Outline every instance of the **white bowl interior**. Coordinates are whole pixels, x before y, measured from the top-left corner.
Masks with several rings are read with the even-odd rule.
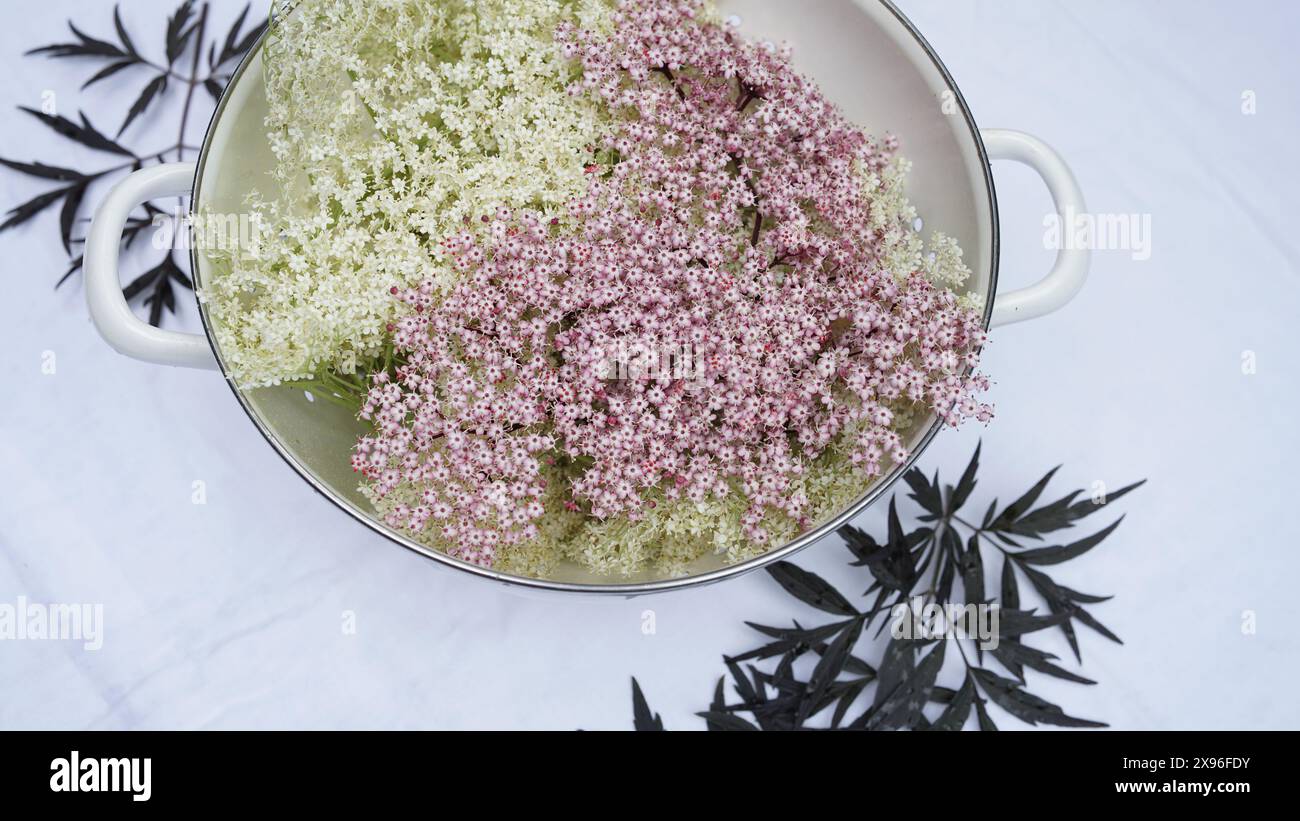
[[[958,239],[973,274],[967,288],[991,298],[995,253],[989,192],[980,147],[959,104],[959,94],[894,10],[878,0],[802,0],[796,4],[765,0],[720,0],[722,11],[740,17],[742,31],[751,38],[791,42],[798,70],[814,78],[851,119],[877,135],[888,131],[901,137],[903,154],[914,162],[908,191],[928,231],[937,228]],[[348,460],[352,445],[365,428],[342,409],[325,402],[309,402],[301,389],[273,388],[245,393],[246,406],[284,455],[304,476],[361,516],[385,529],[359,491]],[[268,174],[273,162],[263,126],[267,109],[260,50],[254,54],[214,120],[199,181],[197,209],[218,213],[240,213],[250,192],[273,184]],[[661,580],[654,571],[633,579],[598,576],[574,564],[557,569],[555,581],[596,586]],[[720,557],[706,557],[691,568],[691,575],[713,572],[724,566]],[[931,426],[929,421],[913,430],[911,445],[922,443]],[[211,267],[200,254],[197,273],[200,284],[212,275]],[[897,479],[900,469],[876,483]],[[415,547],[391,530],[394,539]]]

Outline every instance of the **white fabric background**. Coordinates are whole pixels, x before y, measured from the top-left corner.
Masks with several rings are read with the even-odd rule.
[[[1150,485],[1115,506],[1129,517],[1110,541],[1060,574],[1070,586],[1117,597],[1093,611],[1127,642],[1119,647],[1083,629],[1084,672],[1101,683],[1089,688],[1034,676],[1034,690],[1076,713],[1124,728],[1298,728],[1300,711],[1290,687],[1300,670],[1293,601],[1300,543],[1293,489],[1298,383],[1294,324],[1300,312],[1300,247],[1293,229],[1300,105],[1292,40],[1300,15],[1290,2],[902,0],[903,7],[946,60],[983,127],[1023,128],[1053,143],[1071,163],[1094,211],[1152,214],[1153,254],[1141,264],[1122,251],[1097,254],[1088,286],[1074,304],[1047,319],[999,330],[986,358],[999,414],[992,426],[944,433],[921,461],[954,477],[981,436],[986,456],[976,503],[1020,492],[1053,464],[1064,463],[1055,491],[1149,477]],[[65,264],[53,213],[0,237],[0,386],[0,601],[103,602],[106,645],[96,653],[69,642],[0,641],[0,728],[626,728],[631,720],[629,676],[636,675],[671,729],[698,728],[725,653],[748,649],[756,638],[741,622],[816,619],[761,573],[697,591],[633,601],[525,597],[442,570],[380,539],[317,496],[264,443],[216,375],[141,365],[115,355],[97,338],[82,304],[79,277],[57,293],[51,288]],[[69,15],[95,35],[111,32],[110,4],[52,0],[22,6],[7,0],[0,30],[0,156],[90,167],[104,159],[72,148],[14,110],[53,89],[65,108],[120,116],[136,83],[111,81],[78,98],[90,65],[19,57],[23,49],[65,37]],[[1048,197],[1031,171],[998,165],[1006,286],[1027,284],[1052,262],[1040,239]],[[834,539],[802,553],[799,562],[853,591],[864,583]],[[143,48],[160,39],[162,0],[131,0],[123,11]],[[176,125],[151,114],[133,132],[135,145],[171,143]],[[9,207],[43,187],[8,172],[0,174],[0,204]],[[191,505],[191,482],[206,481],[208,504]],[[231,20],[241,4],[217,0],[216,17]],[[57,375],[41,374],[44,351],[57,353]],[[1256,92],[1257,115],[1240,112],[1245,89]],[[357,635],[342,634],[342,611],[356,613]],[[1242,374],[1243,351],[1256,352],[1257,374]],[[1259,631],[1243,635],[1243,611],[1254,611]],[[657,633],[642,635],[645,610],[654,610]],[[879,531],[882,513],[873,509],[859,523]],[[1042,643],[1068,657],[1054,633]],[[180,324],[197,328],[191,309]]]

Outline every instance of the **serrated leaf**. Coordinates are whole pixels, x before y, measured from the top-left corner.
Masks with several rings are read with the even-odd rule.
[[[976,477],[979,466],[979,459],[982,447],[982,442],[980,442],[954,490],[950,499],[949,512],[957,512],[964,506],[976,484]]]
[[[229,30],[223,46],[222,55],[227,56],[233,53],[239,36],[251,8],[251,2],[244,7]]]
[[[118,47],[110,43],[90,37],[78,29],[72,22],[69,22],[69,27],[82,43],[89,47],[94,49],[105,56],[127,56],[125,52],[121,51]]]
[[[61,135],[92,149],[134,158],[133,152],[99,132],[82,113],[80,125],[62,116],[52,115],[26,107],[20,107],[20,110],[32,116]]]
[[[1073,617],[1100,634],[1114,642],[1120,644],[1124,643],[1117,635],[1107,628],[1088,612],[1081,607],[1075,606],[1071,611]]]
[[[1068,620],[1061,624],[1061,629],[1077,661],[1082,664],[1081,652],[1076,633],[1072,622]]]
[[[735,661],[761,660],[789,653],[801,655],[811,649],[825,648],[824,641],[832,637],[851,622],[843,621],[832,623],[815,628],[805,629],[798,626],[797,622],[795,628],[774,628],[747,622],[748,626],[777,640],[735,657]]]
[[[725,676],[719,678],[715,687],[714,696],[710,708],[710,712],[720,713],[725,711]],[[719,731],[724,729],[713,721],[707,721],[706,726],[709,731]]]
[[[1046,615],[1038,615],[1032,611],[1014,610],[999,607],[998,614],[999,623],[998,628],[998,636],[1013,638],[1059,625],[1069,620],[1067,613],[1053,613]]]
[[[832,716],[831,727],[835,729],[839,728],[848,711],[872,679],[863,678],[845,683],[844,691],[838,696],[838,702]]]
[[[1104,504],[1097,504],[1091,499],[1073,501],[1083,491],[1077,491],[1052,503],[1025,514],[1007,528],[1007,532],[1039,539],[1043,534],[1073,527],[1076,522],[1092,514],[1144,484],[1144,480],[1122,488],[1110,495]]]
[[[1019,590],[1012,559],[1004,556],[1000,586],[1000,603],[1003,608],[1014,610],[1020,609],[1020,599]]]
[[[801,655],[809,650],[810,646],[800,641],[783,639],[768,643],[734,657],[736,661],[764,660],[781,656],[787,653],[794,653]]]
[[[164,277],[157,280],[153,293],[146,298],[145,302],[150,308],[149,324],[156,327],[160,325],[164,309],[174,312],[175,305],[174,294],[170,279]]]
[[[1039,548],[1023,551],[1015,554],[1018,561],[1039,565],[1054,565],[1077,558],[1090,550],[1110,535],[1119,525],[1124,520],[1122,516],[1114,523],[1093,535],[1067,545]]]
[[[74,170],[48,165],[38,162],[34,162],[30,164],[0,159],[0,164],[24,174],[39,178],[65,182],[78,182],[89,179],[86,175]]]
[[[957,530],[950,524],[942,525],[942,530],[940,540],[940,545],[946,557],[955,562],[959,562],[962,552],[961,537]]]
[[[1058,605],[1063,606],[1069,602],[1069,598],[1061,587],[1054,582],[1047,574],[1034,568],[1018,564],[1020,569],[1030,581],[1035,590],[1046,600],[1049,605]],[[1016,554],[1009,554],[1012,559],[1016,559]]]
[[[719,730],[728,731],[758,731],[760,728],[733,713],[713,711],[698,712],[696,715],[704,719],[711,725],[716,725]]]
[[[140,64],[135,60],[128,60],[114,63],[113,63],[102,69],[85,82],[81,88],[83,91],[98,82],[116,74],[121,71],[134,65]]]
[[[1064,614],[1067,619],[1060,624],[1061,629],[1077,660],[1081,662],[1081,653],[1073,626],[1069,618],[1071,609],[1075,606],[1069,600],[1062,589],[1046,574],[1031,567],[1019,564],[1021,571],[1025,573],[1034,588],[1046,601],[1050,611],[1056,614]]]
[[[931,701],[935,703],[949,704],[956,695],[956,691],[944,686],[936,684],[931,690]]]
[[[806,708],[815,703],[824,695],[830,684],[836,680],[843,672],[848,659],[861,636],[863,625],[863,619],[854,619],[848,628],[842,631],[830,644],[826,652],[822,654],[808,682],[808,697],[805,702],[805,709],[801,710],[797,721],[800,725],[812,712]]]
[[[135,119],[141,115],[158,95],[167,88],[167,76],[163,74],[154,78],[143,90],[132,106],[118,133],[119,138]]]
[[[958,540],[956,547],[959,553],[966,602],[972,604],[978,604],[985,602],[984,569],[978,534],[971,534],[964,552]]]
[[[66,253],[71,254],[72,235],[77,213],[84,199],[86,192],[87,185],[83,183],[68,190],[60,216],[61,237]]]
[[[143,303],[150,308],[149,324],[157,326],[161,321],[164,310],[175,312],[175,297],[172,282],[189,283],[189,278],[179,269],[169,252],[161,263],[140,276],[124,289],[124,296],[128,301],[141,293],[149,292]]]
[[[179,267],[176,263],[170,251],[161,266],[164,275],[171,280],[179,283],[184,287],[192,289],[192,284],[189,278]]]
[[[920,547],[934,532],[929,528],[919,528],[909,533],[904,532],[899,519],[895,499],[891,498],[889,508],[888,540],[886,544],[869,551],[858,550],[854,553],[860,558],[856,566],[869,566],[875,581],[892,591],[906,593],[914,586],[921,571],[917,569],[913,549]]]
[[[124,229],[123,234],[123,238],[126,248],[131,248],[136,240],[146,228],[153,224],[149,221],[130,221]]]
[[[173,264],[170,274],[173,281],[178,283],[189,291],[194,289],[193,283],[189,276],[178,267]]]
[[[1112,503],[1145,484],[1147,480],[1144,479],[1124,487],[1112,493],[1106,495],[1104,503],[1098,504],[1090,498],[1077,502],[1071,506],[1069,513],[1070,521],[1076,521],[1102,509]]]
[[[1065,619],[1060,625],[1077,660],[1081,660],[1081,653],[1071,619],[1078,618],[1081,612],[1087,617],[1092,618],[1070,597],[1073,592],[1057,584],[1046,574],[1029,566],[1019,565],[1037,592],[1047,601],[1049,609],[1057,616]],[[1119,638],[1103,627],[1101,632],[1119,643]]]
[[[874,707],[869,719],[865,723],[865,729],[897,728],[908,729],[916,727],[923,718],[922,709],[929,700],[930,693],[944,660],[947,642],[942,640],[937,642],[931,650],[913,670],[900,680]]]
[[[909,639],[891,638],[879,665],[878,684],[873,703],[877,707],[903,682],[910,678],[915,673],[915,649],[917,642]]]
[[[887,523],[888,530],[887,535],[887,546],[892,552],[898,550],[907,550],[908,546],[898,513],[895,498],[891,497],[888,510]]]
[[[789,562],[783,561],[767,567],[767,572],[790,594],[813,607],[839,616],[856,616],[859,612],[841,593],[820,577]]]
[[[133,299],[157,281],[161,265],[142,274],[126,286],[123,290],[123,296],[128,301]]]
[[[995,536],[1002,542],[1013,547],[1021,547],[1022,545],[1003,531],[996,531],[986,528],[986,532],[992,533]]]
[[[1082,508],[1078,490],[1047,505],[1034,507],[1055,472],[1055,468],[999,515],[996,500],[991,504],[980,528],[930,513],[932,489],[943,487],[916,471],[908,478],[912,498],[925,512],[916,518],[936,524],[908,530],[891,498],[886,539],[882,544],[857,528],[845,527],[840,532],[855,560],[852,566],[867,567],[874,578],[865,595],[875,594],[876,603],[861,614],[840,595],[814,575],[784,568],[773,574],[790,593],[822,610],[851,618],[814,628],[749,625],[774,641],[727,661],[743,704],[726,705],[721,681],[705,719],[726,722],[728,729],[791,730],[832,706],[831,729],[839,729],[867,686],[874,681],[877,686],[870,708],[847,725],[849,729],[962,729],[974,710],[980,730],[997,730],[987,708],[988,699],[1027,723],[1090,727],[1106,725],[1075,717],[1026,690],[1025,674],[1029,669],[1073,683],[1092,684],[1092,680],[1059,666],[1055,655],[1021,642],[1017,637],[1059,625],[1078,656],[1075,619],[1118,641],[1117,637],[1081,607],[1107,598],[1078,592],[1057,583],[1035,567],[1065,562],[1082,555],[1115,531],[1118,521],[1089,537],[1065,545],[1023,550],[1015,538],[1037,539],[1039,530],[1064,526]],[[889,640],[878,671],[851,651],[890,599],[901,603],[920,575],[930,576],[939,601],[950,601],[950,587],[960,573],[971,604],[991,600],[978,537],[989,535],[1004,555],[1000,581],[997,647],[977,644],[979,651],[987,650],[1016,678],[1007,678],[970,663],[959,691],[938,684],[946,643],[926,640]],[[957,486],[944,487],[938,497],[950,504],[969,501],[982,452],[978,447]],[[1046,615],[1022,609],[1017,567],[1047,602]],[[794,662],[811,650],[819,656],[807,683],[794,676]],[[747,676],[737,662],[778,656],[780,660],[770,675],[751,665]],[[921,709],[930,702],[943,705],[942,714],[931,723]],[[752,713],[753,723],[737,717],[737,713]],[[960,535],[966,528],[977,532],[967,540]]]
[[[762,701],[753,683],[745,674],[734,658],[724,657],[724,661],[730,672],[734,683],[734,687],[743,704],[747,706],[752,706]]]
[[[870,535],[858,528],[848,525],[844,525],[835,532],[845,542],[846,546],[855,557],[854,566],[863,566],[868,562],[869,558],[880,550],[880,546]]]
[[[911,487],[912,493],[908,495],[919,505],[934,517],[942,516],[943,508],[941,494],[937,484],[933,484],[919,469],[913,468],[904,474],[904,481]]]
[[[1004,510],[992,523],[992,528],[1001,530],[1007,528],[1018,518],[1032,507],[1054,475],[1059,469],[1059,465],[1050,471],[1024,494]]]
[[[1070,506],[1082,491],[1077,490],[1053,502],[1030,511],[1006,526],[1007,532],[1032,538],[1039,538],[1040,534],[1071,527],[1072,520],[1069,516]]]
[[[8,219],[0,225],[0,232],[26,222],[50,206],[64,198],[75,186],[59,189],[44,193],[8,211]]]
[[[960,731],[965,725],[969,717],[976,694],[973,684],[968,675],[959,690],[953,695],[944,711],[929,729],[933,731]]]
[[[955,579],[956,567],[956,562],[949,560],[944,562],[936,592],[938,600],[942,602],[949,602],[952,598],[952,590]]]
[[[265,33],[268,28],[268,21],[262,21],[259,25],[250,30],[246,36],[235,46],[234,52],[234,56],[240,57],[247,53]]]
[[[123,48],[132,56],[138,57],[139,55],[130,36],[123,23],[120,14],[120,5],[114,5],[114,22],[116,31]]]
[[[1014,640],[1001,640],[997,647],[989,651],[1023,682],[1024,678],[1021,668],[1025,667],[1052,676],[1077,683],[1091,685],[1097,682],[1066,670],[1052,663],[1057,657],[1040,649],[1028,646]]]
[[[82,268],[84,264],[84,256],[79,256],[70,263],[68,268],[56,284],[55,288],[56,290],[63,285],[65,281],[71,277],[76,272]]]
[[[113,44],[87,36],[76,27],[74,23],[69,22],[69,28],[78,39],[77,43],[61,43],[35,48],[25,53],[29,55],[45,54],[55,58],[70,57],[99,57],[124,58],[129,55]]]
[[[32,49],[24,53],[24,56],[46,55],[51,58],[86,57],[94,57],[117,56],[114,54],[107,54],[88,48],[84,44],[76,43],[56,43]]]
[[[632,680],[633,696],[634,730],[638,731],[663,731],[664,729],[661,717],[651,711],[637,680],[634,676]]]
[[[1144,485],[1147,480],[1143,479],[1124,487],[1117,491],[1106,495],[1105,500],[1102,504],[1097,504],[1093,503],[1093,508],[1101,508],[1121,498],[1136,489]]]
[[[844,670],[845,672],[872,679],[877,675],[876,669],[864,660],[851,654],[846,660]],[[819,656],[824,655],[830,647],[825,641],[812,645],[811,649]]]
[[[976,698],[975,703],[979,730],[983,732],[988,732],[997,731],[998,728],[989,715],[982,699]]]
[[[186,27],[193,14],[193,0],[184,0],[169,19],[166,31],[166,52],[169,65],[173,65],[184,51],[195,31],[195,26]]]
[[[241,39],[240,35],[251,6],[246,6],[229,31],[226,38],[219,56],[215,60],[215,65],[222,65],[245,54],[262,35],[267,26],[267,21],[263,21],[253,28]]]
[[[1014,639],[1000,639],[996,648],[990,648],[991,653],[1007,670],[1012,676],[1023,683],[1025,679],[1023,667],[1023,663],[1016,658],[1013,651],[1008,651],[1004,649],[1017,641]]]
[[[1083,604],[1093,604],[1102,603],[1111,600],[1114,596],[1102,596],[1083,593],[1059,584],[1057,586],[1070,601]]]
[[[1069,716],[1058,706],[1050,703],[1024,690],[1017,681],[999,676],[983,668],[972,668],[971,672],[979,684],[994,702],[1014,716],[1032,725],[1040,723],[1068,727],[1106,727],[1104,723]]]
[[[802,692],[802,685],[793,678],[793,665],[795,658],[795,654],[788,654],[782,657],[772,675],[768,677],[769,684],[782,693],[793,694]]]
[[[942,558],[942,551],[936,550],[926,550],[922,552],[920,563],[915,567],[915,574],[918,578],[924,576],[928,569],[930,564]]]
[[[809,643],[828,639],[850,624],[850,620],[838,621],[812,628],[804,628],[795,622],[793,627],[789,628],[770,627],[751,622],[744,622],[747,626],[767,636],[778,639]]]

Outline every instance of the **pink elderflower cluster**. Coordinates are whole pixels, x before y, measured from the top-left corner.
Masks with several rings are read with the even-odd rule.
[[[764,518],[780,512],[805,527],[810,504],[796,482],[817,456],[842,439],[862,473],[869,476],[908,456],[891,409],[915,404],[950,422],[990,418],[992,409],[973,398],[987,380],[970,374],[986,337],[980,316],[918,271],[902,277],[882,267],[865,178],[892,162],[896,144],[872,142],[776,51],[746,43],[727,28],[695,20],[700,3],[629,0],[621,4],[611,36],[564,28],[557,37],[584,70],[573,94],[597,95],[616,123],[593,155],[587,192],[569,204],[570,221],[543,223],[535,214],[501,209],[443,244],[462,279],[446,296],[431,283],[394,294],[412,309],[392,327],[394,345],[405,357],[394,381],[380,373],[361,410],[376,432],[360,442],[352,460],[381,498],[401,486],[418,488],[420,505],[393,507],[388,522],[418,532],[433,523],[454,555],[489,565],[500,547],[535,538],[549,478],[565,482],[562,504],[596,519],[622,516],[635,521],[660,502],[744,494],[744,534],[759,544],[768,539]],[[691,369],[625,370],[627,351],[687,351]]]

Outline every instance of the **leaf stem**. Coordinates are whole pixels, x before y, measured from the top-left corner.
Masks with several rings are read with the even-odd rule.
[[[194,39],[194,53],[190,75],[187,81],[188,87],[181,117],[177,145],[179,159],[183,160],[187,128],[190,114],[196,89],[200,82],[198,75],[200,62],[206,35],[206,28],[210,6],[206,1],[202,7],[198,24],[197,35]]]

